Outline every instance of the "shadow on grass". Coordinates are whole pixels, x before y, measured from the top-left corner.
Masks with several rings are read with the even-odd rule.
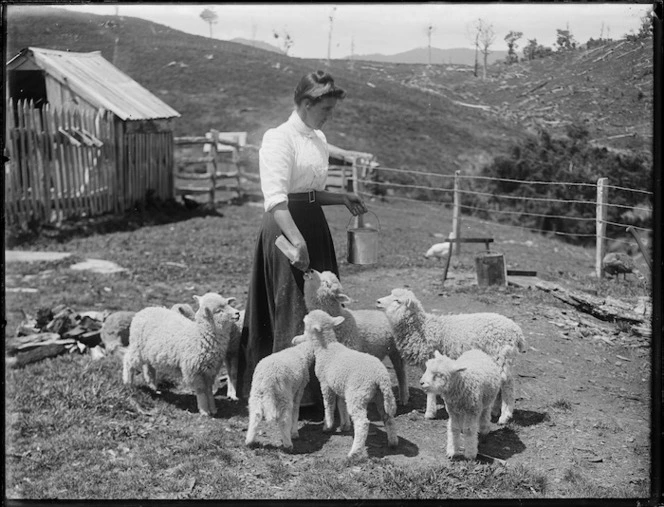
[[[527,410],[516,409],[513,413],[513,418],[511,422],[518,426],[524,427],[533,426],[550,420],[550,415],[546,412],[538,412]]]
[[[385,431],[377,428],[372,423],[372,428],[366,442],[368,454],[371,457],[381,458],[387,456],[402,455],[406,457],[416,457],[419,453],[419,447],[414,443],[400,435],[397,447],[392,448],[388,446],[387,435]]]
[[[147,386],[143,385],[139,387],[154,400],[158,399],[172,405],[178,409],[192,413],[199,413],[196,397],[194,394],[177,392],[167,389],[163,384],[159,384],[160,390],[157,394]],[[217,395],[215,398],[217,411],[213,418],[224,419],[240,416],[247,417],[248,413],[246,402],[240,401],[235,401],[225,397],[221,397]]]
[[[478,448],[479,453],[485,456],[482,457],[490,462],[494,461],[490,458],[496,458],[505,460],[517,454],[524,452],[526,447],[514,430],[507,426],[480,437]]]

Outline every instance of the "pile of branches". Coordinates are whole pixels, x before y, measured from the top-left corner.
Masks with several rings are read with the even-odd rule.
[[[59,305],[53,308],[41,308],[37,310],[36,315],[32,316],[24,312],[24,319],[17,328],[15,337],[9,339],[6,343],[6,365],[13,368],[21,367],[33,362],[65,353],[85,353],[101,344],[101,336],[100,331],[106,314],[102,312],[90,312],[78,313],[65,305]]]

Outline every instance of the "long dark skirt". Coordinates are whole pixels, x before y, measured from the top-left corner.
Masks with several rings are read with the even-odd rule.
[[[261,229],[257,240],[240,345],[240,354],[238,368],[238,396],[248,398],[254,368],[261,358],[290,346],[293,337],[302,333],[304,328],[303,319],[307,312],[303,292],[304,280],[302,272],[292,266],[286,256],[276,247],[275,240],[282,232],[270,212],[263,214]],[[325,215],[320,205],[316,203],[289,202],[289,210],[307,245],[310,258],[310,267],[318,271],[332,271],[339,276],[334,246]]]

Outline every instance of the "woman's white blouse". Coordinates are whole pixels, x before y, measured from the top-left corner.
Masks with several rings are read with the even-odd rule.
[[[264,135],[259,153],[259,164],[261,188],[264,198],[264,210],[269,211],[276,205],[282,202],[288,202],[287,194],[305,192],[312,190],[324,190],[328,169],[329,152],[325,136],[322,131],[310,128],[301,119],[295,110],[286,122],[275,128],[269,129]]]

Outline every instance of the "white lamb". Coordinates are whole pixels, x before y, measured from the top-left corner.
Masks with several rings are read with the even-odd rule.
[[[393,365],[399,386],[399,399],[401,405],[408,404],[409,396],[406,367],[396,343],[391,326],[384,313],[379,310],[350,310],[343,306],[351,301],[347,295],[342,293],[342,286],[336,275],[330,271],[319,272],[311,270],[304,275],[305,280],[304,287],[305,303],[308,310],[320,309],[332,316],[343,316],[345,321],[335,329],[337,340],[350,348],[371,354],[382,361],[387,355],[390,359]]]
[[[282,444],[288,451],[293,448],[292,439],[299,438],[298,425],[300,403],[306,386],[310,378],[309,370],[314,363],[313,343],[307,341],[268,355],[259,361],[254,370],[248,403],[249,421],[245,443],[250,446],[255,440],[257,427],[261,420],[277,421],[280,430]]]
[[[129,345],[123,361],[123,383],[132,384],[134,371],[142,369],[145,380],[152,389],[157,391],[156,378],[156,368],[164,368],[181,372],[183,382],[195,391],[199,412],[204,415],[216,414],[216,405],[213,394],[214,381],[223,361],[227,340],[222,336],[229,333],[232,323],[239,318],[239,312],[231,306],[235,298],[225,298],[215,293],[208,293],[203,296],[193,296],[199,303],[199,309],[196,313],[193,321],[175,311],[162,307],[149,307],[137,312],[131,323]],[[223,323],[219,332],[216,320]],[[218,314],[224,315],[221,319]]]
[[[456,361],[435,351],[434,357],[426,362],[426,370],[420,380],[421,387],[428,393],[441,394],[450,417],[447,426],[447,456],[452,459],[460,450],[461,436],[463,433],[464,447],[464,456],[468,459],[475,459],[478,451],[478,433],[484,435],[497,428],[491,423],[491,409],[500,389],[502,380],[500,370],[494,361],[485,353],[476,348],[462,353]]]
[[[332,431],[334,422],[334,408],[338,396],[341,429],[350,429],[352,420],[354,431],[354,440],[348,458],[366,453],[364,446],[368,433],[370,424],[367,414],[367,404],[373,400],[384,423],[388,439],[388,445],[393,448],[399,444],[394,417],[396,410],[396,403],[392,392],[390,376],[385,366],[379,359],[366,353],[350,349],[337,341],[334,328],[344,321],[344,317],[340,316],[333,317],[321,310],[313,310],[304,317],[304,334],[293,338],[293,344],[299,344],[308,341],[312,341],[315,358],[315,373],[320,383],[325,411],[324,431]]]
[[[240,310],[238,321],[232,321],[232,325],[228,334],[222,333],[221,339],[227,340],[226,352],[224,356],[224,365],[227,375],[227,397],[232,400],[238,401],[236,390],[238,374],[238,362],[240,350],[240,339],[244,318],[245,310]],[[191,320],[194,319],[195,313],[192,307],[187,304],[176,304],[170,309],[180,313]],[[219,325],[219,319],[216,319],[217,324]],[[224,313],[221,317],[225,318]]]
[[[422,305],[412,292],[406,289],[395,288],[390,295],[377,300],[377,306],[383,309],[393,328],[397,344],[406,360],[423,368],[435,349],[456,360],[466,350],[476,348],[486,352],[499,366],[503,380],[500,393],[501,407],[499,423],[504,424],[512,417],[514,402],[514,378],[513,369],[519,352],[525,352],[525,340],[521,328],[511,319],[496,313],[479,313],[452,315],[437,315],[426,313]],[[428,393],[425,418],[434,419],[436,412],[436,394]]]

